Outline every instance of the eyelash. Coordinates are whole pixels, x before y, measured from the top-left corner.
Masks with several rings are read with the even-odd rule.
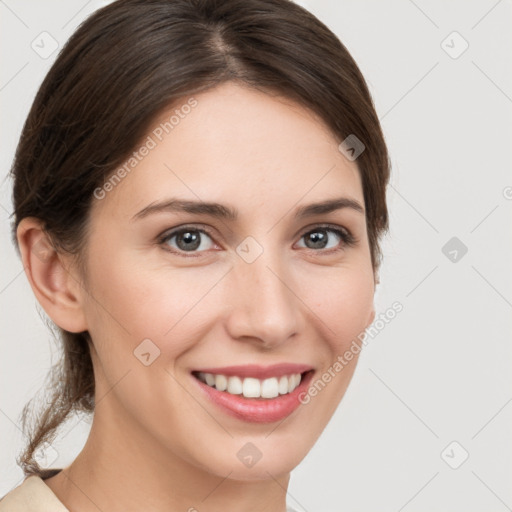
[[[339,226],[326,224],[322,224],[307,230],[300,235],[300,239],[309,234],[322,230],[332,232],[339,236],[342,241],[340,246],[336,248],[332,248],[324,250],[307,249],[316,253],[332,254],[342,250],[343,248],[355,246],[358,242],[358,241],[347,228],[340,228]],[[162,234],[158,237],[157,242],[159,245],[163,245],[174,237],[182,233],[190,231],[199,232],[208,235],[213,241],[213,234],[205,227],[200,228],[196,226],[184,226],[170,232]],[[190,257],[199,257],[204,251],[191,252],[188,254],[184,251],[178,251],[174,249],[169,249],[168,246],[164,250],[187,258]]]

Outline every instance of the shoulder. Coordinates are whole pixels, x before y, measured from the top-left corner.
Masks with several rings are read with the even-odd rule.
[[[47,485],[46,485],[41,477],[36,475],[31,475],[25,479],[22,483],[0,498],[0,512],[69,512],[62,503]]]

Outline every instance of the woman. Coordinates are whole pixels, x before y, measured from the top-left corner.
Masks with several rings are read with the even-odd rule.
[[[344,46],[329,29],[306,10],[286,0],[119,0],[93,14],[68,41],[40,88],[23,130],[13,165],[15,219],[12,232],[34,294],[63,337],[63,360],[54,370],[50,397],[19,461],[27,479],[0,502],[0,511],[23,510],[166,510],[237,510],[279,512],[293,509],[285,502],[290,473],[311,449],[341,401],[356,367],[359,350],[340,360],[375,318],[373,299],[381,257],[379,241],[389,225],[385,194],[390,170],[386,145],[365,80]],[[90,434],[82,451],[68,467],[42,470],[37,463],[36,452],[50,440],[67,417],[77,411],[94,412]]]

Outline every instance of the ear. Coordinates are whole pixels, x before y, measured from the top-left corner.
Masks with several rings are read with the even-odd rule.
[[[368,321],[366,327],[369,327],[373,322],[375,318],[376,314],[375,310],[375,306],[373,304],[372,310],[370,314],[369,320]]]
[[[377,270],[375,270],[374,273],[374,289],[376,290],[378,284],[380,284],[380,278],[379,274]]]
[[[366,327],[368,327],[372,324],[375,319],[376,315],[374,301],[373,303],[372,308]],[[375,270],[374,272],[374,296],[377,289],[377,285],[380,283],[380,278],[377,272]]]
[[[42,227],[41,221],[33,217],[26,217],[21,220],[17,229],[17,237],[24,269],[32,289],[38,301],[54,323],[63,329],[70,332],[84,332],[87,327],[82,305],[85,294],[80,284],[78,275],[73,274],[71,268],[71,257],[57,252]]]

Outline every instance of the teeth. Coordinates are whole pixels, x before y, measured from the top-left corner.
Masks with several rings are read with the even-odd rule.
[[[261,385],[259,380],[254,378],[245,378],[243,382],[242,393],[244,397],[256,398],[261,396]]]
[[[265,379],[261,385],[261,397],[266,398],[273,398],[278,396],[279,394],[278,380],[274,376],[274,378]],[[286,377],[283,378],[286,379]]]
[[[234,377],[229,377],[228,380],[227,390],[230,394],[237,395],[242,394],[243,387],[242,386],[242,381],[239,377],[233,376]]]
[[[301,374],[298,373],[287,376],[273,377],[262,380],[248,377],[243,379],[237,376],[232,376],[228,377],[220,374],[215,375],[208,373],[199,372],[198,378],[209,386],[214,387],[220,391],[225,391],[234,395],[242,395],[247,398],[274,398],[280,395],[284,395],[292,392],[301,383]]]
[[[293,386],[291,382],[289,382],[289,392],[293,391],[300,383],[301,378],[300,374],[295,374],[292,376]]]
[[[279,388],[279,394],[286,394],[290,391],[288,391],[288,386],[289,380],[286,376],[282,376],[279,381],[278,390]]]
[[[219,391],[223,391],[227,389],[227,378],[223,375],[216,375],[215,378],[215,388],[219,390]]]

